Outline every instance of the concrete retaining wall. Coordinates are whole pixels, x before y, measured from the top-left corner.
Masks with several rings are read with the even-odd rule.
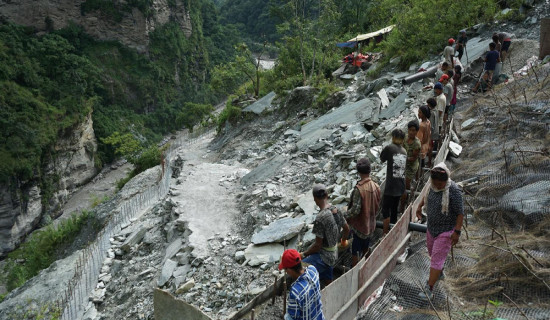
[[[177,299],[168,292],[159,289],[155,289],[154,294],[154,312],[155,320],[204,320],[212,320],[212,319],[195,307],[182,300]]]

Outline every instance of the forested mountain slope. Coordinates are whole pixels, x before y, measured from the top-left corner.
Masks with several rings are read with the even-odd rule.
[[[182,114],[209,112],[203,104],[217,103],[221,96],[212,90],[209,83],[214,66],[233,58],[238,35],[232,28],[222,29],[216,8],[210,0],[167,1],[131,1],[127,2],[89,0],[82,2],[23,1],[0,4],[0,15],[3,19],[0,28],[0,160],[0,256],[10,250],[47,215],[57,216],[59,207],[75,188],[91,179],[102,165],[113,160],[115,148],[102,140],[116,132],[129,133],[144,146],[159,140],[161,136],[191,121]]]

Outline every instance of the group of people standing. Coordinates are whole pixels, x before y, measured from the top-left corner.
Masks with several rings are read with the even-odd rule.
[[[433,151],[437,150],[445,136],[446,124],[454,111],[457,99],[456,95],[462,69],[460,64],[454,62],[454,39],[449,39],[449,46],[444,51],[445,60],[436,74],[436,82],[434,86],[434,96],[428,99],[425,105],[419,107],[418,117],[421,121],[413,120],[408,123],[406,131],[399,128],[392,130],[392,143],[383,148],[380,157],[381,163],[387,163],[386,180],[382,192],[379,185],[370,178],[371,164],[367,158],[358,159],[356,169],[359,179],[351,193],[349,205],[340,209],[329,203],[329,190],[324,184],[316,184],[312,190],[312,196],[320,210],[315,219],[312,231],[316,238],[311,246],[302,253],[292,248],[284,252],[278,269],[283,270],[294,280],[289,293],[285,320],[324,319],[321,300],[321,287],[329,284],[333,279],[333,269],[337,261],[339,248],[347,248],[351,240],[352,265],[355,266],[369,251],[370,240],[376,228],[376,217],[380,208],[383,220],[383,233],[388,234],[391,224],[396,224],[399,212],[405,209],[408,196],[412,194],[411,183],[414,179],[421,181],[423,167],[428,167],[430,175],[430,188],[415,214],[422,221],[424,207],[427,219],[427,248],[431,260],[429,277],[424,289],[420,294],[421,299],[432,299],[434,287],[437,281],[443,278],[443,266],[452,245],[457,243],[461,232],[463,212],[462,195],[460,188],[450,178],[450,172],[444,163],[437,164],[432,168]],[[467,38],[465,32],[461,31],[456,47],[460,59],[466,46]],[[308,263],[306,268],[301,262]]]
[[[484,92],[492,87],[492,85],[497,83],[499,79],[499,75],[502,69],[502,65],[506,58],[509,57],[508,53],[511,43],[511,34],[504,32],[495,32],[492,37],[492,41],[489,45],[489,52],[485,55],[483,71],[472,92],[476,93],[480,90]]]
[[[356,265],[369,251],[370,240],[376,227],[376,218],[380,205],[384,223],[384,235],[389,231],[390,222],[395,224],[399,211],[399,204],[406,190],[408,172],[416,173],[412,154],[420,154],[421,145],[416,135],[420,131],[418,122],[410,121],[407,137],[402,129],[392,130],[392,142],[382,150],[380,157],[383,162],[387,162],[386,180],[382,196],[381,187],[370,178],[371,166],[369,160],[364,158],[357,161],[356,166],[359,179],[351,194],[349,206],[340,209],[330,204],[328,189],[325,185],[317,184],[312,189],[313,199],[320,209],[315,219],[312,231],[315,236],[315,242],[303,253],[291,248],[284,252],[278,269],[284,270],[294,281],[289,292],[285,320],[324,319],[321,298],[321,287],[330,284],[333,278],[333,269],[337,261],[339,248],[347,248],[351,240],[352,265]],[[425,290],[419,294],[421,299],[432,299],[435,284],[441,277],[444,263],[452,245],[457,243],[461,232],[463,211],[461,190],[450,178],[450,172],[443,162],[430,169],[431,182],[430,189],[416,213],[418,218],[422,219],[422,207],[426,208],[428,222],[427,245],[431,261],[429,276]],[[308,263],[306,268],[301,262]]]

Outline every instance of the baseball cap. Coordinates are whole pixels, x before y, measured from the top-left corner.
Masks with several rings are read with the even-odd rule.
[[[438,82],[434,85],[434,89],[441,89],[442,91],[443,87],[442,84],[439,82]]]
[[[301,257],[297,250],[293,249],[287,249],[283,254],[278,268],[281,270],[287,268],[291,268],[295,266],[299,263],[301,262]]]
[[[455,40],[453,38],[449,38],[451,39],[448,39],[448,43],[450,44],[454,44]]]
[[[450,77],[446,74],[444,74],[440,77],[439,82],[442,82],[444,80],[448,80],[449,78]]]
[[[467,30],[463,29],[459,31],[461,34],[466,33],[466,31]]]
[[[313,188],[312,192],[314,197],[318,198],[322,198],[326,196],[327,194],[327,189],[325,185],[321,184],[317,184],[313,186]]]

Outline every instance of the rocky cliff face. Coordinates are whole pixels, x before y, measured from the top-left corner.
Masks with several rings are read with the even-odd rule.
[[[85,12],[82,5],[87,1],[49,0],[14,0],[10,1],[0,1],[0,18],[22,25],[35,27],[39,31],[45,31],[51,29],[59,29],[65,27],[71,22],[81,25],[88,34],[100,40],[117,40],[125,45],[136,49],[141,52],[147,51],[149,40],[148,34],[155,29],[171,20],[177,21],[188,37],[192,31],[191,19],[181,0],[176,0],[174,5],[168,6],[168,0],[154,0],[150,8],[151,13],[146,17],[138,8],[129,8],[125,0],[113,0],[113,6],[117,14],[116,19],[99,10],[92,10]]]
[[[15,248],[25,235],[29,233],[38,223],[42,217],[42,206],[40,193],[40,189],[36,183],[32,183],[27,186],[22,186],[16,187],[14,186],[0,185],[0,256],[4,255]]]
[[[56,145],[54,154],[49,161],[45,169],[46,175],[55,177],[55,191],[49,201],[47,208],[53,218],[59,211],[59,207],[66,202],[73,191],[80,186],[93,178],[97,172],[95,165],[95,157],[97,150],[97,140],[94,133],[92,117],[90,113],[84,122],[69,131],[59,139]]]
[[[44,217],[54,217],[60,212],[59,208],[77,188],[94,177],[98,170],[94,167],[97,142],[94,132],[92,118],[90,113],[83,122],[59,138],[51,155],[43,169],[44,175],[49,182],[48,191],[38,180],[21,183],[17,185],[0,185],[0,257],[15,248],[27,234],[35,228]]]

